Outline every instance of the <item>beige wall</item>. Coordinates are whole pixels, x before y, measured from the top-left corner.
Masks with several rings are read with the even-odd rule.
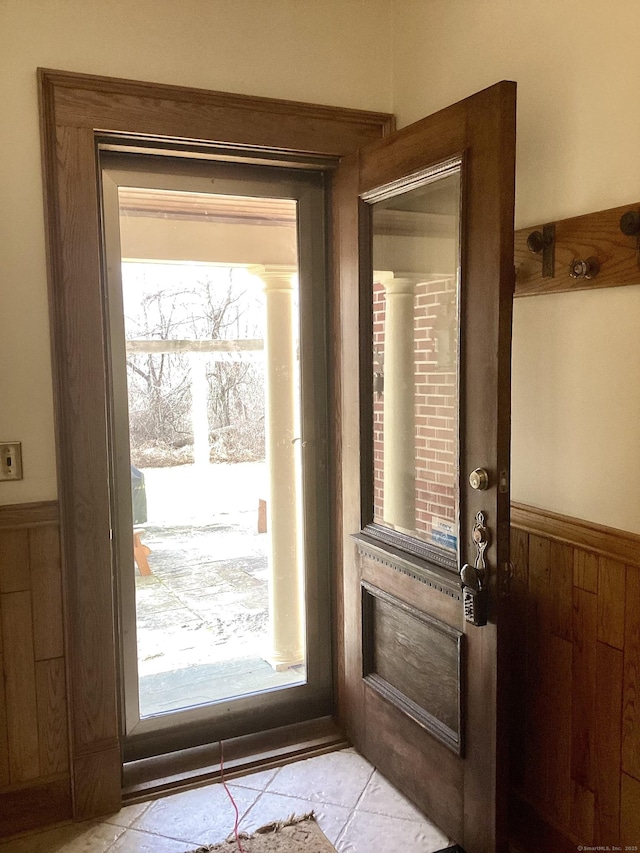
[[[3,146],[0,161],[0,365],[0,439],[23,441],[24,481],[0,484],[0,504],[52,499],[56,496],[55,459],[36,78],[37,66],[367,109],[391,110],[391,52],[378,50],[390,32],[391,10],[388,0],[111,0],[0,0],[0,137]]]
[[[640,200],[640,114],[637,82],[640,78],[639,24],[637,0],[541,0],[527,4],[510,0],[394,0],[394,108],[401,126],[504,78],[518,81],[517,228]],[[514,315],[513,388],[513,496],[515,500],[640,533],[640,335],[640,287],[516,300]]]
[[[0,92],[3,157],[0,161],[0,287],[4,305],[0,317],[0,440],[23,440],[25,479],[20,483],[0,483],[0,504],[55,498],[55,463],[35,68],[40,66],[372,109],[395,110],[402,125],[505,77],[519,81],[517,227],[631,202],[640,198],[640,111],[636,107],[639,70],[637,0],[541,0],[529,6],[509,0],[201,0],[108,0],[0,0]],[[639,424],[640,404],[640,287],[518,301],[514,310],[514,369],[513,494],[517,500],[640,532]]]

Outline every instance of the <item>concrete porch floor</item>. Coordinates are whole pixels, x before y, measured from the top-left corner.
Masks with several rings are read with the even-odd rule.
[[[145,716],[260,691],[305,682],[305,667],[297,667],[278,673],[261,658],[268,646],[267,534],[257,534],[257,504],[256,510],[216,514],[209,523],[187,523],[174,526],[148,524],[142,534],[142,542],[152,550],[148,560],[153,575],[143,577],[136,572],[137,633],[141,715]]]

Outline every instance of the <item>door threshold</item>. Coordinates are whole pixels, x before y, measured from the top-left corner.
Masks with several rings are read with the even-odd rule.
[[[331,752],[349,746],[348,742],[332,717],[328,716],[223,741],[225,780],[285,764],[295,760]],[[213,743],[125,763],[123,767],[123,805],[129,805],[221,780],[219,742]]]

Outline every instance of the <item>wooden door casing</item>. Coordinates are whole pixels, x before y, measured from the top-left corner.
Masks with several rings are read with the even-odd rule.
[[[122,760],[117,671],[118,652],[112,552],[106,410],[107,382],[105,352],[97,160],[97,145],[107,140],[136,149],[141,145],[161,156],[176,153],[215,157],[221,148],[234,156],[251,155],[284,165],[310,164],[311,168],[330,170],[340,158],[388,132],[393,126],[392,115],[40,69],[40,106],[57,451],[65,606],[70,729],[70,755],[74,818],[81,820],[117,810],[121,806]]]
[[[503,82],[371,145],[339,165],[334,184],[338,305],[336,330],[337,366],[341,384],[336,404],[339,423],[336,464],[343,495],[336,517],[344,625],[339,654],[338,706],[341,720],[354,744],[429,816],[471,853],[503,849],[507,834],[506,739],[498,736],[506,727],[498,682],[506,677],[506,660],[502,653],[503,636],[498,632],[503,602],[496,593],[509,560],[510,341],[513,286],[513,224],[515,153],[515,83]],[[353,539],[371,520],[367,488],[370,453],[371,346],[370,341],[370,267],[359,248],[367,243],[360,198],[363,193],[457,156],[462,158],[464,225],[462,239],[463,286],[462,349],[473,347],[473,357],[461,360],[461,409],[466,418],[461,426],[460,470],[462,480],[478,465],[492,471],[492,487],[484,493],[460,487],[460,561],[473,563],[470,536],[475,513],[485,511],[492,536],[488,549],[490,610],[488,626],[477,628],[464,624],[457,577],[442,584],[421,582],[396,563],[392,549],[364,547]],[[459,757],[368,685],[363,677],[363,659],[361,582],[367,581],[406,603],[464,632],[464,758]]]

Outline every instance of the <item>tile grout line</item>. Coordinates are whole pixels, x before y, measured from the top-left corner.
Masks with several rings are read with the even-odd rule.
[[[107,825],[116,827],[122,829],[122,831],[109,845],[105,850],[104,853],[109,853],[109,851],[113,850],[115,845],[124,835],[127,831],[127,827],[120,827],[119,825],[111,824],[107,824]],[[104,821],[102,825],[106,825]]]
[[[372,766],[372,770],[358,799],[354,806],[352,811],[355,812],[360,804],[366,792],[373,777],[377,771],[376,770],[375,766]]]
[[[194,849],[201,846],[197,841],[190,840],[186,840],[182,838],[178,838],[174,836],[151,831],[152,830],[137,828],[132,826],[125,829],[124,832],[132,831],[151,838],[162,838],[182,844],[187,844],[194,847]],[[122,833],[105,852],[106,853],[111,850],[114,844],[121,838],[124,833]]]
[[[362,790],[352,810],[336,839],[336,850],[340,853],[338,845],[341,843],[348,827],[352,821],[354,817],[359,804],[364,796],[365,793],[377,769],[372,765],[372,769]]]
[[[262,798],[265,793],[273,794],[273,796],[282,797],[286,799],[294,799],[307,803],[314,813],[317,807],[327,806],[332,807],[345,808],[343,803],[338,803],[324,799],[320,800],[310,799],[299,792],[290,792],[284,793],[271,790],[274,784],[276,779],[283,768],[281,767],[267,783],[260,796],[247,811],[243,816],[243,820],[257,807]],[[336,838],[336,844],[338,844],[352,817],[357,806],[360,802],[377,768],[370,765],[370,770],[355,804],[346,818],[344,824],[340,830]]]
[[[238,830],[240,830],[242,826],[242,823],[249,814],[253,809],[260,801],[265,794],[265,790],[259,791],[257,798],[254,801],[245,811],[240,818],[238,824]]]
[[[278,767],[273,775],[259,793],[258,796],[251,806],[249,806],[243,814],[240,819],[238,825],[238,829],[240,829],[242,823],[245,819],[249,813],[258,803],[262,798],[267,791],[272,782],[273,782],[279,773],[282,768]]]

